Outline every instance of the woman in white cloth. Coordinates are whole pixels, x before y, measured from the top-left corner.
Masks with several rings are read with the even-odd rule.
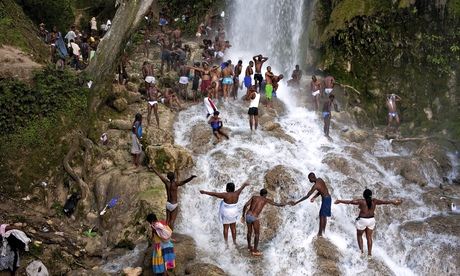
[[[223,193],[211,192],[200,190],[200,193],[203,194],[212,196],[223,199],[220,205],[219,212],[219,216],[221,221],[223,225],[223,231],[224,239],[227,244],[228,240],[228,230],[230,226],[233,242],[236,246],[236,223],[238,219],[241,212],[238,210],[237,203],[239,199],[240,194],[245,187],[250,184],[246,181],[239,189],[235,191],[235,183],[227,183],[226,188],[226,192]]]

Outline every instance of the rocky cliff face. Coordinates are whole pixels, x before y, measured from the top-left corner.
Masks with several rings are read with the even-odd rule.
[[[309,44],[315,54],[312,64],[315,68],[328,72],[335,76],[338,82],[356,87],[360,94],[348,88],[347,94],[349,107],[358,107],[360,112],[355,114],[361,125],[384,124],[386,119],[385,94],[396,93],[402,97],[400,108],[406,133],[420,133],[430,128],[434,131],[446,130],[454,137],[459,137],[460,127],[458,120],[451,120],[459,115],[459,101],[460,97],[459,78],[460,44],[459,0],[439,1],[415,0],[384,1],[368,0],[361,1],[347,0],[318,0],[314,8],[314,18],[309,30]]]

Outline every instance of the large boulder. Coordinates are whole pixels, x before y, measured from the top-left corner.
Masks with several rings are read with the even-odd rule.
[[[346,132],[343,133],[343,137],[347,140],[354,143],[361,143],[365,142],[369,135],[367,131],[360,129],[353,129],[355,130],[350,130]]]
[[[143,136],[143,144],[148,145],[172,144],[174,139],[172,135],[169,131],[155,127],[150,127],[145,129]]]
[[[109,128],[113,129],[124,130],[131,130],[132,126],[132,122],[131,121],[123,120],[115,119],[117,120],[111,120],[109,123]]]
[[[335,171],[340,172],[345,175],[349,175],[352,171],[352,166],[347,159],[343,157],[333,153],[330,153],[326,155],[322,161],[322,163],[324,163],[328,165],[331,169]]]
[[[189,151],[179,145],[167,144],[159,145],[148,146],[146,149],[146,154],[149,160],[149,165],[156,167],[163,171],[171,171],[182,170],[191,168],[194,164],[192,157]]]
[[[315,275],[341,275],[340,270],[337,264],[339,263],[340,255],[338,249],[330,242],[326,239],[322,238],[316,238],[313,242],[313,246],[317,256],[316,261],[316,270]]]
[[[185,272],[186,275],[197,276],[223,276],[227,275],[221,268],[215,265],[207,263],[193,263],[195,264],[190,264],[186,267]]]
[[[202,154],[209,151],[210,148],[211,150],[212,145],[211,140],[212,142],[212,132],[209,126],[208,125],[203,123],[204,124],[197,124],[192,127],[190,133],[190,139],[189,137],[190,144],[187,146],[196,154]]]
[[[118,112],[122,112],[126,110],[128,107],[128,101],[124,98],[119,98],[115,100],[112,105],[113,105],[114,109],[118,111]]]

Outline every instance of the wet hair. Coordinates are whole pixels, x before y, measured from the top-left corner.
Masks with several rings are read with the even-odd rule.
[[[279,79],[283,79],[284,77],[283,73],[282,75],[281,73],[279,76]]]
[[[271,66],[267,66],[267,70],[271,70]]]
[[[233,62],[231,60],[226,60],[228,61],[225,63],[230,64]]]
[[[264,188],[260,190],[260,196],[266,196],[268,193],[268,191]]]
[[[298,64],[294,67],[299,68],[300,66]]]
[[[254,63],[251,59],[251,61],[249,61],[249,64],[253,64]]]
[[[312,172],[311,171],[308,175],[308,178],[312,178],[312,177],[316,178],[315,174]]]
[[[366,201],[368,209],[371,209],[372,205],[372,191],[368,189],[365,189],[363,193],[363,196]]]
[[[135,116],[135,121],[142,121],[142,117],[141,113],[137,113]]]
[[[334,99],[336,97],[332,94],[330,94],[329,97],[329,99]]]
[[[217,111],[214,111],[213,115],[216,116],[217,116],[221,113],[220,112],[216,110]]]
[[[168,172],[167,175],[168,180],[172,181],[173,179],[174,181],[175,176],[176,175],[172,172]]]
[[[234,192],[235,190],[235,184],[231,182],[229,183],[227,183],[226,187],[226,191],[229,192]]]
[[[153,213],[151,213],[147,215],[146,220],[146,221],[150,223],[154,222],[158,220],[155,214]]]
[[[240,60],[239,59],[238,64],[242,64],[243,62],[244,61]]]

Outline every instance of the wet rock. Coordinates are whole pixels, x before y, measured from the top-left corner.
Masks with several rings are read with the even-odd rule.
[[[350,175],[350,174],[352,170],[348,160],[343,157],[336,154],[330,153],[326,155],[322,161],[322,163],[324,163],[328,165],[331,169],[335,171],[340,172],[345,175]]]
[[[283,202],[293,199],[300,190],[297,184],[301,179],[302,175],[300,171],[295,170],[282,165],[278,165],[266,172],[264,179],[265,181],[265,186],[268,191],[275,193],[279,196],[281,201]]]
[[[123,120],[113,120],[109,122],[109,128],[113,129],[124,130],[131,130],[132,126],[132,122],[131,121]]]
[[[128,92],[126,95],[126,97],[128,104],[138,103],[142,102],[142,95],[140,93],[136,92]]]
[[[128,106],[128,102],[127,101],[125,98],[118,98],[113,102],[113,106],[118,112],[122,112],[126,110]]]
[[[186,275],[197,276],[223,276],[227,275],[221,268],[215,265],[207,263],[196,263],[194,264],[190,264],[186,266],[185,273]]]
[[[127,84],[126,82],[126,87],[128,91],[134,92],[138,92],[139,86],[132,82],[128,82]]]
[[[172,144],[173,142],[173,138],[172,134],[168,131],[154,127],[149,127],[148,129],[147,127],[143,135],[143,143],[147,145],[155,145],[168,144]]]
[[[358,143],[362,143],[366,141],[369,136],[368,132],[364,130],[360,129],[356,129],[354,130],[350,130],[344,133],[343,136],[346,139],[351,142]]]
[[[272,131],[276,129],[280,128],[280,124],[279,123],[275,123],[275,122],[270,121],[268,122],[263,125],[263,129],[266,131]]]
[[[149,165],[153,166],[162,170],[163,171],[173,171],[186,169],[191,168],[194,164],[191,154],[184,148],[178,145],[166,144],[161,145],[153,146],[148,146],[146,150],[146,154],[149,159]]]
[[[337,265],[341,257],[337,248],[330,242],[326,239],[322,238],[316,238],[313,242],[313,246],[317,256],[316,263],[317,263],[315,275],[341,275],[339,267]]]
[[[211,142],[212,138],[212,134],[211,130],[209,126],[203,123],[204,124],[197,124],[192,127],[189,140],[190,140],[190,144],[187,146],[196,154],[202,154],[209,151],[212,147],[212,143]]]

